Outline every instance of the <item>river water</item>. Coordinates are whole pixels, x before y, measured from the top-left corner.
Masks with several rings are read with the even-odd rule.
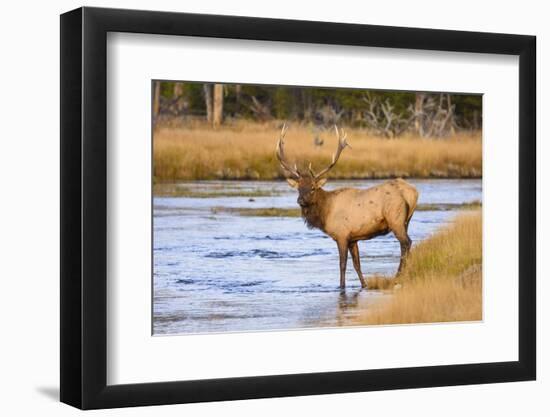
[[[358,314],[385,295],[378,291],[362,290],[349,258],[345,294],[339,291],[339,271],[337,245],[318,230],[309,230],[300,218],[242,216],[230,208],[297,208],[296,192],[283,181],[268,182],[206,181],[177,184],[201,197],[153,197],[154,214],[153,331],[155,335],[292,329],[324,326],[335,327],[340,325],[342,319]],[[437,206],[432,210],[415,211],[409,227],[413,246],[450,221],[457,213],[455,205],[482,200],[481,180],[409,180],[419,190],[419,204]],[[400,251],[398,242],[391,233],[359,244],[363,273],[392,276],[397,269]],[[365,188],[381,182],[374,180],[328,182],[326,190],[346,186]]]

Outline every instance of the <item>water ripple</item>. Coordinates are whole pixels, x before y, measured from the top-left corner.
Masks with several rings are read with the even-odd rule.
[[[271,250],[259,249],[254,249],[247,251],[216,251],[207,253],[204,257],[209,258],[225,258],[238,257],[253,258],[255,257],[271,259],[294,258],[300,258],[312,256],[330,254],[330,252],[326,250],[320,249],[309,252],[279,252]]]

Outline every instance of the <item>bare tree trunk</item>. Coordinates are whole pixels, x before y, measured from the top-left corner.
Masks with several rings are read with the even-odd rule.
[[[154,81],[153,90],[153,120],[155,124],[156,122],[160,108],[160,82],[158,81]]]
[[[235,111],[236,114],[240,114],[240,104],[242,91],[242,87],[240,84],[236,84],[235,87],[236,100]]]
[[[455,125],[456,125],[454,112],[455,106],[452,105],[452,101],[451,96],[450,94],[447,94],[447,109],[448,113],[447,118],[449,125],[450,136],[454,136],[456,134]]]
[[[479,113],[477,109],[473,111],[473,128],[475,131],[479,130],[480,126],[479,119]]]
[[[173,94],[173,98],[176,99],[180,97],[183,93],[183,88],[184,84],[180,82],[175,82],[174,85]]]
[[[223,84],[214,84],[214,91],[213,114],[213,123],[214,129],[218,127],[222,124],[223,120]]]
[[[205,98],[206,111],[207,115],[207,121],[208,123],[212,123],[213,118],[213,114],[212,93],[212,85],[210,84],[204,84],[203,86],[203,90]]]
[[[313,111],[312,110],[312,103],[311,96],[307,90],[308,89],[302,89],[303,112],[303,116],[304,120],[310,121],[311,120]]]
[[[414,123],[415,131],[420,137],[424,137],[423,108],[424,101],[425,97],[425,93],[416,93],[415,100],[415,106],[414,110],[415,112],[414,119]]]

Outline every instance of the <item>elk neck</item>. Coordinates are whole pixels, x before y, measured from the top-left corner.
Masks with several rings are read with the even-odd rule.
[[[311,204],[307,206],[301,208],[302,214],[304,221],[309,228],[316,228],[320,229],[324,231],[325,222],[327,213],[328,205],[329,193],[322,189],[318,189],[315,193],[315,196]]]

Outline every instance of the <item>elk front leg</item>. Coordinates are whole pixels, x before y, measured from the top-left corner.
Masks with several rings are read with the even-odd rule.
[[[339,252],[340,272],[340,288],[343,289],[345,288],[345,277],[347,262],[348,247],[349,245],[348,241],[338,241],[337,243]]]
[[[358,243],[356,242],[351,242],[349,245],[349,251],[352,257],[354,268],[358,275],[358,277],[361,283],[362,288],[367,288],[367,284],[363,276],[360,265],[360,259],[359,254]]]

